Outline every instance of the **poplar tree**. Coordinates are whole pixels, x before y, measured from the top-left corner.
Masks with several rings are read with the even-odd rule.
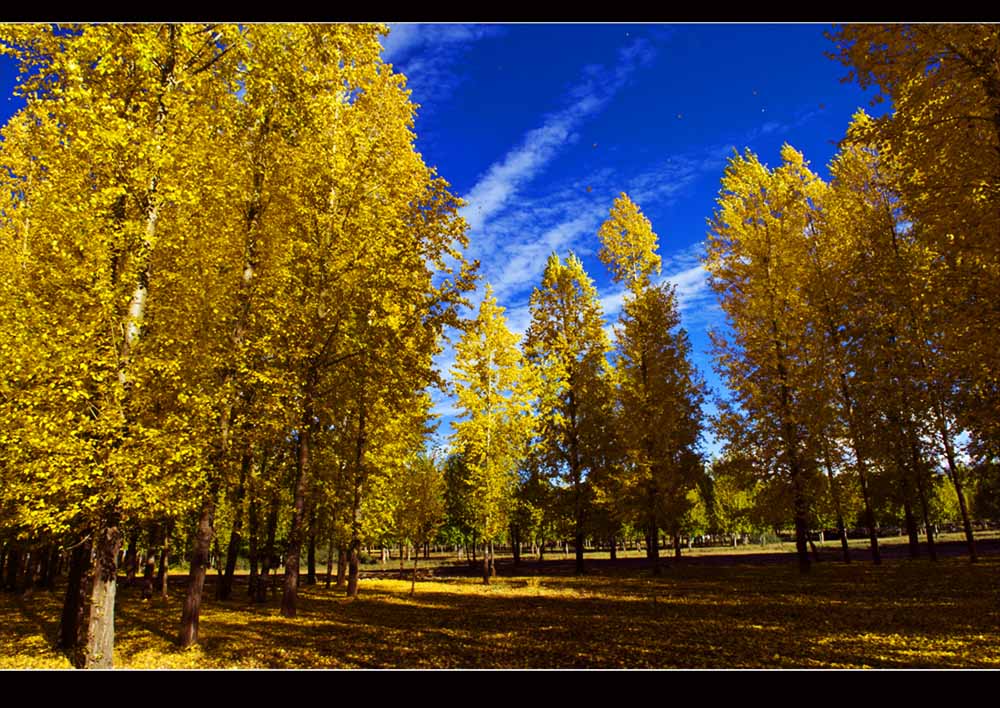
[[[41,482],[36,505],[61,487],[65,492],[50,508],[91,540],[93,565],[85,646],[75,662],[88,667],[112,666],[116,559],[123,525],[160,513],[179,514],[199,480],[204,426],[202,383],[195,375],[180,382],[176,373],[205,353],[194,320],[169,331],[169,308],[188,312],[201,278],[184,287],[184,275],[194,259],[209,273],[214,263],[211,247],[201,242],[182,249],[187,218],[198,212],[217,216],[222,191],[218,170],[198,173],[211,144],[214,111],[234,99],[233,64],[226,55],[239,33],[233,26],[175,25],[48,27],[22,24],[3,28],[0,46],[21,63],[21,92],[28,104],[9,124],[5,142],[4,194],[15,200],[18,217],[7,222],[22,255],[20,273],[35,272],[19,295],[11,300],[14,341],[27,334],[51,356],[34,356],[31,364],[10,367],[25,374],[15,406],[26,406],[36,418],[4,447],[29,453],[27,459],[10,461],[20,486]],[[164,396],[156,377],[166,370],[173,395]],[[59,397],[47,403],[33,398],[45,388]],[[48,465],[55,450],[61,450],[65,467]]]
[[[733,393],[732,419],[745,428],[743,434],[752,435],[763,455],[762,464],[772,461],[791,496],[800,572],[809,572],[808,538],[811,478],[816,471],[808,449],[812,433],[807,412],[817,382],[815,341],[807,335],[812,326],[801,288],[806,281],[808,223],[813,203],[821,193],[823,184],[807,167],[802,155],[786,144],[781,151],[783,165],[771,171],[751,153],[731,158],[724,174],[717,210],[710,224],[705,265],[733,336],[712,333],[717,365]],[[735,449],[737,442],[731,439],[729,445]]]
[[[600,463],[601,437],[604,425],[604,415],[610,395],[607,356],[610,346],[604,330],[604,319],[596,289],[577,256],[570,252],[564,264],[554,252],[547,261],[540,286],[535,288],[530,299],[531,322],[526,334],[525,354],[538,370],[541,378],[539,409],[539,442],[544,466],[560,481],[567,493],[575,544],[575,570],[579,575],[585,571],[583,554],[588,510],[592,494],[589,476]]]
[[[456,347],[456,360],[452,370],[459,414],[453,424],[452,447],[461,454],[466,467],[467,507],[473,530],[483,542],[483,582],[488,585],[494,572],[492,544],[510,525],[518,479],[518,470],[528,442],[535,432],[531,407],[537,392],[534,372],[517,347],[518,337],[507,328],[503,307],[498,305],[491,288],[488,284],[476,318],[470,323]]]
[[[647,535],[647,554],[654,563],[654,572],[658,572],[658,539],[660,529],[675,532],[690,505],[689,492],[695,489],[701,471],[698,451],[703,387],[690,360],[691,348],[680,321],[674,288],[669,282],[654,284],[652,278],[659,274],[661,261],[657,253],[658,239],[648,220],[624,192],[616,201],[598,233],[602,246],[599,256],[612,272],[613,279],[627,288],[619,323],[615,329],[617,349],[615,384],[618,426],[616,436],[626,456],[616,486],[632,512],[631,516]]]

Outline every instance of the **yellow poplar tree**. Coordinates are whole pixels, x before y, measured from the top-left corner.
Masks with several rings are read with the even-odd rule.
[[[599,256],[612,272],[613,279],[627,288],[616,336],[617,350],[615,383],[619,425],[616,432],[627,457],[616,485],[637,524],[647,532],[647,556],[655,562],[658,558],[658,540],[660,528],[675,534],[689,506],[689,492],[694,491],[700,468],[698,449],[703,388],[690,361],[690,345],[681,324],[674,289],[669,283],[653,284],[652,277],[660,273],[660,257],[656,252],[659,241],[649,221],[624,192],[616,201],[598,234],[602,244]]]
[[[20,388],[19,405],[27,405],[39,419],[22,428],[8,449],[45,451],[26,466],[15,460],[8,468],[25,488],[40,483],[36,499],[61,485],[69,492],[53,506],[66,524],[82,530],[92,543],[94,571],[90,588],[86,638],[76,664],[108,668],[112,660],[116,559],[122,525],[153,513],[156,505],[173,515],[185,509],[186,490],[198,482],[202,410],[197,381],[188,381],[173,400],[159,399],[159,410],[150,409],[156,372],[197,358],[200,342],[191,325],[171,334],[147,320],[164,287],[185,268],[174,247],[187,235],[179,226],[196,209],[210,210],[220,185],[198,173],[203,154],[211,148],[213,110],[233,96],[233,64],[224,57],[239,31],[234,27],[174,25],[52,27],[22,25],[4,27],[0,36],[2,51],[21,62],[21,92],[28,104],[9,125],[5,147],[4,194],[10,189],[21,217],[8,222],[26,268],[40,267],[20,298],[10,301],[13,319],[44,317],[21,332],[50,350],[52,357],[35,357]],[[50,466],[44,460],[62,447],[66,467]],[[45,387],[59,398],[48,403],[31,399]],[[38,435],[47,428],[58,441]],[[188,302],[171,303],[183,311]]]
[[[878,150],[890,185],[900,196],[920,242],[934,254],[936,263],[924,285],[934,290],[934,309],[942,315],[937,370],[948,378],[960,401],[951,413],[957,418],[955,427],[970,432],[974,453],[994,457],[1000,448],[1000,348],[996,332],[1000,332],[1000,194],[1000,65],[997,61],[1000,29],[996,24],[839,25],[830,37],[836,44],[835,58],[851,70],[848,77],[878,89],[876,100],[892,100],[893,112],[856,128],[864,141]]]
[[[488,284],[476,318],[470,322],[456,348],[456,360],[452,370],[458,407],[462,410],[453,424],[452,446],[461,453],[468,470],[467,482],[468,507],[472,529],[483,541],[483,582],[488,585],[494,571],[492,544],[509,526],[518,479],[517,473],[527,442],[533,437],[534,423],[531,407],[536,394],[535,374],[518,349],[518,337],[507,329],[503,307],[498,305],[491,288]]]
[[[583,547],[591,492],[588,476],[601,463],[602,439],[609,392],[606,355],[610,347],[604,328],[604,319],[596,289],[577,256],[570,252],[565,263],[554,253],[548,258],[540,286],[535,288],[530,299],[531,320],[524,345],[527,358],[538,370],[541,380],[539,403],[540,430],[539,435],[543,465],[562,481],[568,492],[575,540],[575,569],[578,574],[584,573]]]
[[[712,332],[719,372],[726,378],[735,402],[732,418],[747,428],[741,434],[753,435],[764,454],[763,464],[773,461],[774,469],[786,483],[791,496],[800,572],[808,572],[809,490],[813,466],[808,447],[812,433],[807,411],[817,386],[815,343],[809,336],[809,311],[801,289],[808,279],[807,236],[812,204],[820,196],[824,185],[808,168],[801,154],[786,144],[781,151],[783,165],[771,171],[751,153],[731,158],[724,174],[716,213],[710,223],[705,265],[733,333],[731,339]],[[740,444],[734,439],[729,439],[730,448]]]

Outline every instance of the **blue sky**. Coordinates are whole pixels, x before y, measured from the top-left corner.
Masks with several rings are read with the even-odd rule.
[[[707,330],[725,323],[698,260],[727,157],[748,147],[772,167],[780,163],[779,151],[785,141],[802,151],[822,178],[853,113],[871,100],[855,83],[842,83],[846,69],[823,54],[834,47],[823,35],[830,25],[662,24],[528,24],[522,25],[396,24],[385,41],[384,57],[408,77],[413,101],[421,105],[416,125],[418,150],[468,203],[464,214],[470,225],[470,256],[481,260],[483,280],[491,282],[514,330],[523,333],[529,321],[528,301],[549,253],[577,252],[597,285],[610,327],[620,312],[622,294],[596,256],[599,246],[596,233],[618,193],[627,191],[651,221],[664,259],[663,276],[676,284],[683,324],[692,341],[695,363],[714,393],[725,389],[712,369]],[[441,394],[435,410],[445,417],[438,433],[442,443],[450,431],[451,399]],[[445,371],[454,360],[450,348],[437,359]],[[719,448],[708,435],[705,448],[710,455]]]
[[[619,314],[622,296],[597,258],[597,230],[619,192],[626,191],[638,203],[659,236],[664,276],[677,285],[683,325],[688,330],[698,368],[714,392],[724,388],[712,370],[707,330],[724,324],[698,259],[727,157],[749,147],[772,167],[778,164],[780,146],[787,141],[802,152],[822,177],[853,112],[870,101],[855,83],[840,82],[847,70],[824,55],[834,47],[823,35],[827,24],[394,24],[385,40],[384,58],[407,77],[413,101],[420,105],[416,125],[417,149],[469,204],[463,212],[470,226],[470,257],[481,260],[483,280],[491,282],[513,330],[522,334],[529,321],[528,301],[549,253],[577,252],[598,287],[610,327]],[[454,409],[450,397],[439,393],[434,410],[443,416],[437,443],[446,442]],[[9,97],[13,86],[13,65],[0,57],[0,96]],[[0,122],[16,107],[18,99],[0,101]],[[450,346],[437,360],[446,373],[454,358]],[[711,454],[718,446],[708,439],[705,450]]]

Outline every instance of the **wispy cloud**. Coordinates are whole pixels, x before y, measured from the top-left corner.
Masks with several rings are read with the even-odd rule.
[[[586,67],[583,72],[583,79],[567,93],[568,105],[544,118],[540,126],[528,132],[519,144],[489,168],[465,197],[470,204],[463,213],[473,232],[480,230],[491,217],[503,209],[518,190],[538,175],[563,147],[575,139],[575,129],[587,118],[602,109],[626,83],[635,71],[652,60],[655,51],[646,40],[637,40],[620,50],[616,66],[612,69],[594,65]]]
[[[433,110],[435,105],[446,99],[463,81],[461,56],[478,41],[502,35],[506,30],[501,26],[485,24],[429,24],[389,23],[390,34],[382,39],[384,59],[405,75],[414,101],[421,105],[421,115]]]

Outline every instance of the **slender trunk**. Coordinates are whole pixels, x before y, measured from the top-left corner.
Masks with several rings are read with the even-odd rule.
[[[256,600],[257,586],[259,581],[258,554],[259,516],[259,511],[256,494],[252,494],[249,504],[248,515],[249,574],[248,579],[248,598],[252,601]]]
[[[359,391],[358,404],[358,426],[355,444],[353,472],[353,490],[351,510],[351,536],[349,548],[349,569],[346,595],[356,599],[359,589],[360,522],[361,486],[364,476],[364,448],[366,440],[366,416],[365,395],[364,385]]]
[[[156,566],[156,558],[154,553],[149,549],[145,555],[143,566],[142,600],[150,600],[153,595],[153,589]]]
[[[936,550],[933,526],[930,519],[924,481],[922,475],[917,480],[919,502],[921,503],[921,511],[927,539],[928,553],[931,560],[936,562],[938,560]]]
[[[246,491],[246,485],[252,461],[251,447],[246,446],[241,457],[240,477],[233,501],[234,515],[230,538],[227,546],[225,570],[217,587],[216,598],[221,601],[229,600],[231,596],[236,564],[242,541],[241,535],[243,519],[242,506]]]
[[[4,585],[4,589],[12,592],[16,591],[16,586],[18,578],[18,574],[23,557],[20,549],[12,545],[9,551],[8,555],[6,571],[6,577]]]
[[[920,557],[919,538],[919,533],[917,527],[910,500],[909,489],[906,489],[904,499],[904,510],[905,524],[908,536],[909,556],[914,559]]]
[[[39,569],[35,581],[34,586],[38,588],[52,589],[54,581],[54,568],[56,559],[54,553],[54,544],[50,544],[38,550],[39,564]]]
[[[352,537],[349,549],[349,568],[346,595],[352,598],[356,598],[358,593],[359,569],[360,541],[356,535]]]
[[[511,527],[511,534],[513,558],[513,563],[515,567],[520,566],[520,539],[518,527],[515,525]]]
[[[172,520],[165,524],[162,545],[160,553],[157,577],[157,586],[161,594],[162,600],[167,600],[169,596],[169,543],[174,523]]]
[[[410,596],[414,595],[415,591],[415,583],[417,574],[417,570],[419,554],[414,553],[413,560],[413,568],[411,581],[411,585]]]
[[[610,559],[613,561],[617,560],[616,536],[612,535],[610,539]]]
[[[139,530],[137,529],[130,534],[124,561],[128,587],[134,586],[136,576],[138,568],[138,552],[137,547],[139,536]]]
[[[483,546],[482,563],[482,570],[483,584],[490,585],[490,577],[491,579],[489,560],[487,548],[487,544],[484,542]]]
[[[336,587],[340,588],[344,587],[347,568],[347,551],[345,547],[341,545],[338,545],[337,550],[337,572]]]
[[[268,582],[269,571],[276,568],[275,541],[280,500],[279,492],[275,489],[272,494],[271,504],[268,513],[265,544],[261,574],[258,584],[256,602],[261,603],[267,602]]]
[[[308,400],[304,406],[297,446],[297,479],[294,492],[292,520],[287,542],[284,582],[284,590],[281,606],[281,614],[286,617],[296,617],[297,593],[299,576],[300,556],[304,532],[305,519],[304,509],[310,481],[309,476],[310,436],[313,422],[312,407]]]
[[[824,442],[824,462],[829,482],[832,497],[834,501],[838,534],[842,548],[843,559],[845,563],[850,563],[851,559],[850,557],[848,541],[842,511],[841,501],[839,491],[836,484],[828,449]]]
[[[675,558],[681,558],[681,550],[680,537],[679,532],[674,531],[673,538],[674,554]]]
[[[92,585],[90,579],[92,543],[89,539],[76,545],[71,551],[66,593],[61,616],[58,645],[67,655],[75,668],[83,668],[85,663],[86,627],[85,617],[89,614],[89,589]]]
[[[333,535],[331,534],[328,545],[326,574],[325,579],[325,586],[328,590],[332,583],[334,559],[333,552],[334,554],[334,548]]]
[[[105,522],[95,535],[92,582],[84,668],[113,668],[114,628],[114,611],[116,591],[117,568],[117,558],[122,540],[117,518],[113,517]]]
[[[310,527],[307,550],[307,572],[306,585],[317,585],[316,560],[316,513],[314,507],[310,515]]]
[[[660,575],[661,571],[659,560],[659,530],[653,522],[647,530],[647,558],[652,561],[652,573],[655,575]]]
[[[405,579],[404,554],[403,552],[404,548],[403,549],[404,544],[401,542],[399,546],[399,564],[400,562],[399,571],[399,576],[400,580]]]
[[[490,541],[489,546],[489,572],[491,577],[496,577],[495,560],[495,554],[493,541]]]
[[[181,647],[185,648],[198,643],[200,610],[211,545],[214,535],[214,519],[218,481],[212,486],[202,503],[190,566],[187,592],[182,613],[179,641]]]
[[[963,523],[963,527],[970,558],[970,562],[974,563],[978,560],[973,532],[958,468],[956,464],[954,448],[943,419],[943,411],[938,411],[940,433],[942,438],[946,455],[948,473],[956,492]]]

